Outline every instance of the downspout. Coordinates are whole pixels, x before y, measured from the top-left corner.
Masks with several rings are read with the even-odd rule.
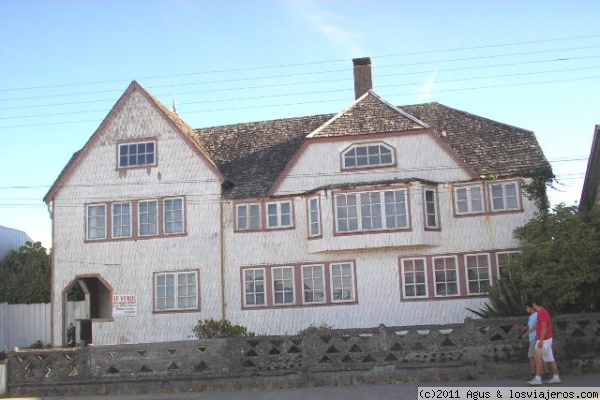
[[[225,232],[224,209],[224,200],[220,198],[220,250],[221,284],[221,306],[222,320],[226,320],[226,296],[225,291],[226,287],[225,282],[225,238],[224,239]]]
[[[53,247],[55,242],[54,237],[54,221],[53,217],[54,213],[53,209],[54,207],[54,200],[47,203],[47,209],[49,216],[51,220],[51,238],[50,259],[50,284],[51,288],[50,295],[50,340],[53,347],[57,347],[57,343],[55,342],[54,319],[54,288],[55,284],[54,281],[55,259],[55,252]],[[64,346],[64,339],[62,344]]]

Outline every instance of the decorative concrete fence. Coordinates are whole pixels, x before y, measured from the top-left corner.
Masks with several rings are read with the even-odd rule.
[[[141,344],[127,344],[66,349],[12,351],[8,356],[8,393],[12,396],[31,396],[85,394],[134,394],[139,393],[270,387],[409,381],[456,380],[525,376],[528,372],[527,341],[517,339],[519,333],[512,326],[527,322],[525,317],[500,319],[468,319],[462,324],[431,326],[388,327],[382,325],[376,328],[335,330],[310,328],[296,336],[267,336]],[[576,314],[555,317],[555,349],[562,372],[600,372],[600,314]]]

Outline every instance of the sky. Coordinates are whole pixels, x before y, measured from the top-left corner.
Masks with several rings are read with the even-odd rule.
[[[338,112],[354,103],[352,58],[371,57],[374,91],[395,106],[434,102],[534,132],[556,175],[559,189],[550,192],[551,203],[573,205],[579,201],[595,125],[600,123],[600,32],[597,21],[600,11],[600,1],[538,1],[328,0],[101,0],[0,0],[0,225],[25,231],[32,239],[51,249],[51,219],[43,198],[73,154],[83,147],[133,79],[169,108],[176,99],[178,114],[193,128]]]

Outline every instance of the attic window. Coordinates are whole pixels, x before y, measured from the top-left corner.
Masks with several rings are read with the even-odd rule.
[[[119,148],[118,150],[119,156],[118,163],[120,168],[127,168],[143,166],[151,166],[156,165],[156,141],[145,141],[143,142],[127,143],[119,144]]]
[[[390,166],[393,165],[395,160],[393,148],[391,146],[381,143],[371,143],[367,144],[353,145],[342,153],[342,170]]]

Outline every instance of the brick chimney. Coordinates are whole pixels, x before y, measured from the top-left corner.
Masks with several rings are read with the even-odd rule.
[[[355,99],[357,99],[367,92],[368,90],[372,89],[371,62],[370,57],[366,57],[362,58],[357,58],[353,59],[354,71],[354,81]]]

